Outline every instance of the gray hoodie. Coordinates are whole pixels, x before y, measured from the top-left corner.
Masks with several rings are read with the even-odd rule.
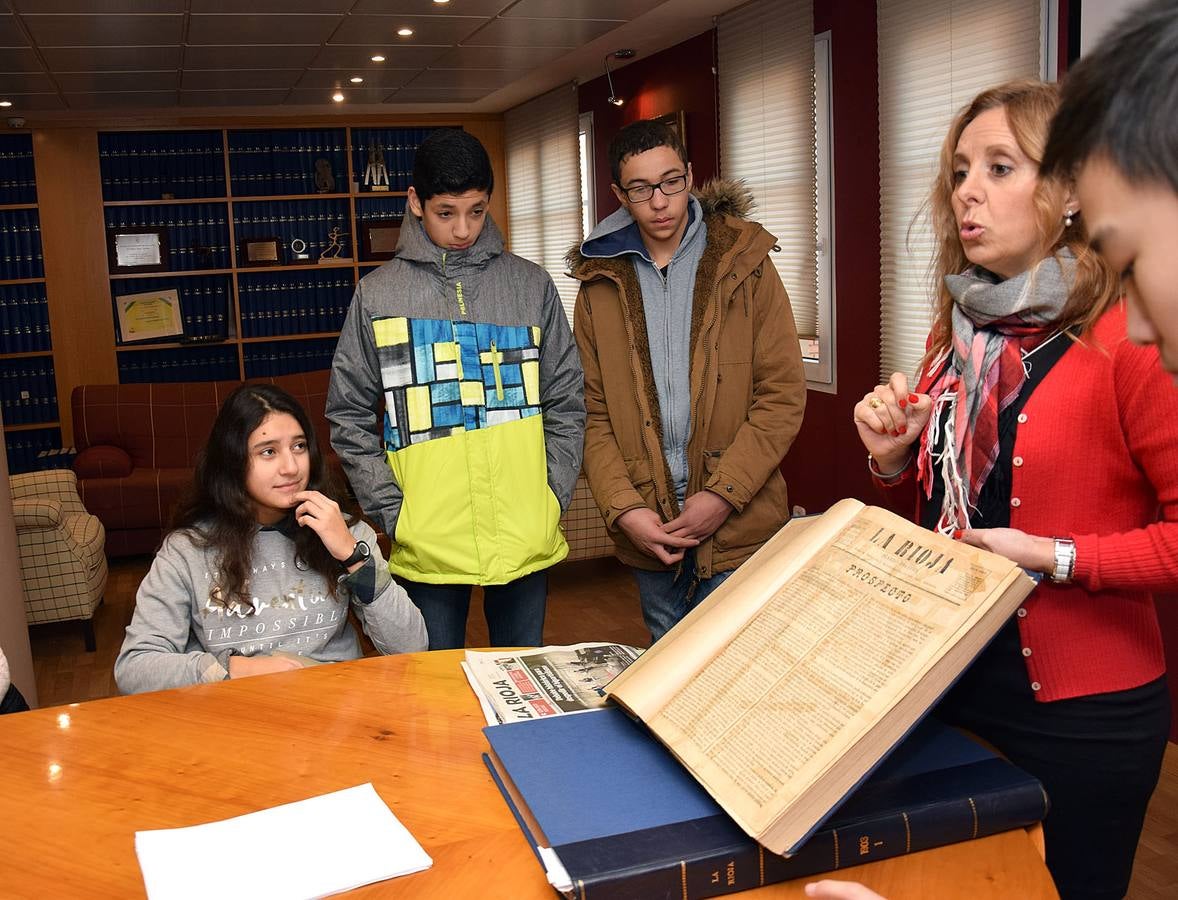
[[[643,241],[637,224],[623,206],[598,224],[581,246],[581,254],[587,258],[629,257],[634,267],[641,287],[652,368],[662,419],[663,450],[678,501],[682,503],[685,499],[688,476],[687,449],[691,428],[690,370],[693,297],[698,266],[707,244],[707,230],[701,205],[695,196],[691,196],[688,208],[688,223],[680,244],[668,265],[665,276],[653,262]]]
[[[371,527],[361,521],[351,525],[352,534],[369,545],[373,556],[355,573],[341,575],[335,599],[329,596],[324,578],[295,560],[293,541],[277,528],[262,528],[256,533],[248,588],[255,611],[235,605],[226,609],[216,582],[217,563],[207,550],[197,547],[187,531],[172,532],[165,540],[137,593],[135,610],[113,672],[123,694],[165,689],[227,679],[229,656],[284,652],[326,663],[359,658],[358,638],[348,619],[349,602],[376,648],[385,654],[426,650],[427,640],[423,619],[402,588],[390,578]]]

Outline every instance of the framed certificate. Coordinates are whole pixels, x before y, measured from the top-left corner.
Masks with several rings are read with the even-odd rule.
[[[179,294],[176,289],[115,296],[115,302],[121,343],[161,340],[183,335],[184,329]]]
[[[113,273],[152,272],[169,271],[168,257],[169,249],[167,228],[160,226],[122,226],[109,228],[107,233],[109,270]]]
[[[361,233],[361,259],[366,261],[385,260],[392,259],[399,239],[401,225],[400,220],[384,220],[360,223]]]

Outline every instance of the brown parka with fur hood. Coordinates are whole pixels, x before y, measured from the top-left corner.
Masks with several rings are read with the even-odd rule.
[[[717,180],[696,190],[707,228],[707,244],[697,270],[692,304],[690,373],[691,433],[688,445],[688,495],[707,489],[727,500],[735,510],[715,534],[696,548],[696,576],[702,580],[739,566],[790,518],[786,486],[778,468],[801,426],[807,389],[798,338],[787,294],[769,256],[777,240],[760,225],[745,218],[754,203],[743,183]],[[615,522],[624,511],[645,506],[659,513],[665,523],[679,512],[662,446],[662,427],[638,275],[630,258],[585,258],[576,246],[567,257],[571,275],[581,282],[574,317],[574,333],[584,367],[587,416],[583,468],[623,563],[647,570],[664,570],[662,563],[635,548]]]

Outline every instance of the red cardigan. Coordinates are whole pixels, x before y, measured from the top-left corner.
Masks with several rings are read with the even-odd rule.
[[[1032,393],[1019,416],[1012,460],[1011,526],[1037,536],[1071,537],[1076,542],[1076,564],[1072,584],[1056,585],[1045,578],[1017,613],[1029,680],[1038,700],[1043,702],[1128,689],[1160,677],[1166,670],[1152,592],[1178,589],[1178,392],[1161,368],[1156,349],[1136,346],[1127,341],[1124,308],[1120,303],[1102,317],[1084,343],[1068,349]],[[911,465],[903,478],[882,487],[914,489]],[[926,392],[931,378],[925,371],[916,390]]]

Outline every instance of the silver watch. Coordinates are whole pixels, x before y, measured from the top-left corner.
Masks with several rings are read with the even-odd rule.
[[[1056,583],[1070,583],[1074,572],[1076,556],[1075,543],[1072,539],[1054,538],[1054,569],[1050,575],[1051,580]]]

